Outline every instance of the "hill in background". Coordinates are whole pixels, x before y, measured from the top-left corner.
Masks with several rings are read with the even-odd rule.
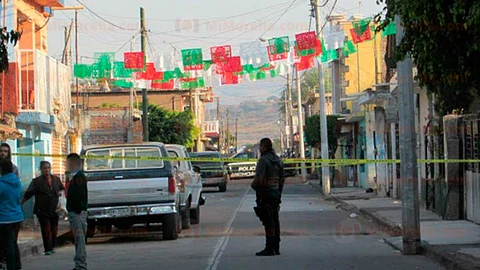
[[[278,105],[277,106],[278,101],[272,97],[265,101],[246,101],[239,104],[231,105],[220,105],[222,118],[224,121],[224,125],[226,125],[226,110],[229,109],[230,121],[230,129],[232,134],[234,135],[235,129],[235,119],[238,118],[238,146],[240,147],[246,144],[252,144],[256,143],[261,139],[265,137],[270,137],[272,140],[280,137],[280,127],[278,123],[279,118]],[[211,116],[216,116],[216,110],[212,110],[207,114]]]

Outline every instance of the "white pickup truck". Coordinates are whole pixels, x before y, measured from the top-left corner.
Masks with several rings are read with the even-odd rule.
[[[191,162],[187,160],[181,160],[179,161],[172,161],[174,168],[180,192],[180,200],[182,223],[182,229],[189,229],[191,224],[198,224],[200,221],[200,206],[205,204],[205,199],[202,195],[202,183],[200,173],[200,166],[192,166]],[[180,145],[166,145],[166,148],[170,157],[177,158],[189,158],[188,152],[184,146]]]
[[[168,157],[167,151],[162,143],[149,142],[138,144],[106,145],[88,146],[81,153],[87,156],[84,162],[84,169],[88,183],[88,223],[87,237],[93,237],[98,227],[102,231],[110,231],[112,225],[120,229],[128,229],[137,224],[143,224],[148,225],[162,222],[163,240],[176,240],[181,230],[180,203],[180,194],[172,162],[155,159],[132,159],[136,157]],[[101,159],[95,158],[89,158],[89,156],[116,157],[120,159],[108,158]]]

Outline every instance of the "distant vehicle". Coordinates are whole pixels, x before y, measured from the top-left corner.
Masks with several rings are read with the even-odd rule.
[[[180,200],[180,192],[178,188],[171,162],[159,160],[144,160],[128,159],[128,157],[168,157],[167,151],[162,143],[149,142],[150,143],[114,145],[106,145],[88,146],[82,151],[82,155],[109,157],[127,157],[127,159],[119,159],[109,158],[103,159],[87,158],[84,162],[84,169],[88,182],[88,202],[87,237],[93,237],[98,226],[101,231],[110,232],[112,225],[120,229],[128,229],[137,224],[148,224],[162,223],[163,240],[176,240],[181,231]]]
[[[227,189],[227,184],[229,181],[229,177],[225,169],[224,163],[219,161],[192,161],[192,164],[201,167],[201,175],[203,187],[218,187],[220,192],[225,192]],[[201,152],[189,153],[190,157],[201,158],[210,158],[214,159],[218,158],[222,158],[222,154],[218,152],[208,151],[206,152]]]
[[[198,224],[200,221],[200,206],[204,204],[205,200],[202,195],[202,183],[200,174],[201,168],[198,166],[192,166],[191,161],[172,161],[172,165],[174,166],[175,174],[180,192],[180,202],[182,221],[182,229],[189,229],[191,224]],[[188,158],[189,155],[185,147],[181,145],[165,145],[166,148],[170,157]]]
[[[227,163],[227,169],[230,179],[235,179],[250,178],[254,177],[256,169],[256,162],[251,162],[245,161],[247,162],[239,162]],[[258,159],[259,157],[256,151],[251,151],[245,152],[235,154],[230,158],[243,159]]]
[[[232,163],[227,163],[227,169],[230,179],[236,179],[253,178],[255,175],[257,162],[236,162]],[[259,159],[260,155],[257,151],[249,151],[251,152],[236,153],[232,158],[245,159]],[[296,164],[292,163],[284,163],[284,177],[292,177],[296,175]]]

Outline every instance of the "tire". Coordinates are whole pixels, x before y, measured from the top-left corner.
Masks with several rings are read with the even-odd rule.
[[[224,185],[220,185],[219,187],[219,191],[222,192],[226,192],[227,188],[225,183]]]
[[[181,229],[181,227],[179,223],[179,214],[170,214],[164,218],[162,226],[163,239],[166,240],[175,240],[178,238],[179,228]]]
[[[194,209],[190,210],[190,220],[191,224],[199,224],[200,222],[200,206],[198,205],[196,209]]]
[[[191,224],[191,214],[190,207],[191,203],[189,199],[186,208],[186,210],[182,214],[182,218],[181,222],[182,226],[182,229],[189,229]]]
[[[93,238],[95,234],[96,226],[94,223],[87,223],[86,239],[87,238]]]

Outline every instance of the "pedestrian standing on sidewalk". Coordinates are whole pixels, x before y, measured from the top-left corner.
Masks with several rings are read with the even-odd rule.
[[[87,180],[85,175],[82,170],[82,162],[81,157],[77,154],[73,153],[67,156],[67,170],[70,176],[67,195],[67,205],[68,217],[70,224],[70,226],[74,236],[75,248],[75,256],[74,258],[75,266],[74,270],[87,270],[86,253],[86,242],[85,237],[87,226],[87,209],[88,199]]]
[[[44,247],[44,255],[50,255],[54,253],[55,244],[58,230],[58,223],[59,217],[56,212],[57,207],[61,193],[65,189],[59,177],[52,174],[51,169],[51,164],[47,161],[41,161],[40,164],[41,176],[33,179],[23,197],[22,204],[34,196],[35,198],[34,212],[38,219],[40,224]]]
[[[7,160],[11,162],[12,160],[12,153],[10,145],[7,143],[1,143],[0,146],[0,160]],[[17,265],[17,269],[22,269],[22,266],[18,246],[15,246],[16,250]],[[20,175],[18,167],[12,162],[13,173],[20,179]],[[22,222],[16,224],[15,229],[15,238],[18,239],[18,237]],[[5,252],[0,249],[0,261],[5,257],[1,255],[3,251],[3,253]]]
[[[283,163],[279,156],[274,152],[272,142],[269,138],[265,138],[260,141],[260,150],[261,156],[257,164],[255,176],[251,186],[256,192],[256,199],[257,207],[255,207],[255,212],[265,227],[266,243],[265,249],[255,254],[258,256],[267,256],[280,255],[280,228],[279,213],[281,201],[281,196],[285,180],[283,172]]]
[[[13,165],[11,161],[6,159],[0,159],[0,206],[0,242],[6,257],[7,270],[16,270],[21,269],[19,252],[18,251],[17,237],[15,235],[16,226],[24,220],[24,216],[22,210],[20,201],[22,196],[22,185],[19,178],[13,171]]]

